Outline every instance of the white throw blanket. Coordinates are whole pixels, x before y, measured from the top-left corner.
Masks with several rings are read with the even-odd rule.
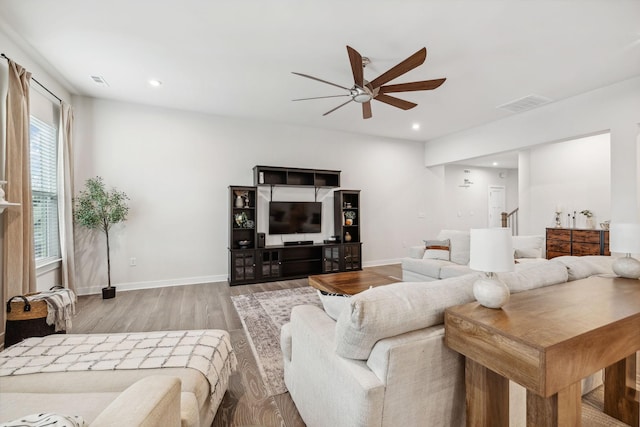
[[[60,372],[98,370],[152,369],[165,367],[192,368],[201,372],[209,382],[213,402],[219,402],[224,394],[229,376],[236,370],[237,362],[227,331],[218,330],[191,330],[189,331],[168,331],[112,334],[81,334],[53,335],[29,338],[0,352],[0,376],[21,375],[45,372]]]
[[[72,324],[72,316],[75,315],[75,305],[77,298],[74,292],[67,288],[52,289],[54,290],[45,291],[26,297],[31,301],[45,300],[48,309],[46,323],[49,325],[55,325],[55,331],[70,331]]]

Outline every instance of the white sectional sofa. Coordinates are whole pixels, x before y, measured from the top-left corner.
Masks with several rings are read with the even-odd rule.
[[[309,427],[440,426],[465,426],[464,358],[444,345],[444,310],[451,306],[474,301],[472,286],[479,274],[472,273],[437,281],[403,282],[373,288],[345,300],[336,321],[320,308],[313,306],[298,306],[293,309],[290,322],[281,329],[285,383],[302,418]],[[566,257],[562,260],[517,264],[514,272],[499,274],[513,293],[556,284],[597,274],[611,272],[609,259],[596,262],[586,258]],[[526,425],[525,406],[525,390],[517,384],[511,384],[512,392],[510,407],[511,426]],[[584,383],[586,393],[601,384],[601,378],[597,375]]]
[[[445,279],[471,273],[472,271],[469,267],[469,254],[470,244],[469,231],[455,230],[443,230],[437,235],[436,240],[449,242],[449,255],[448,259],[429,258],[425,251],[425,245],[409,247],[409,256],[401,260],[404,281],[429,281]],[[520,263],[539,261],[544,261],[545,249],[545,238],[541,235],[531,235],[529,236],[513,236],[514,258]]]

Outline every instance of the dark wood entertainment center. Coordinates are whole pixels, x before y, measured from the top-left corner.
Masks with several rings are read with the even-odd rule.
[[[340,186],[340,171],[263,166],[254,166],[254,186],[229,186],[229,204],[230,208],[229,223],[229,285],[237,285],[300,278],[312,275],[358,270],[362,270],[360,219],[360,190],[337,190]],[[335,242],[313,243],[303,241],[299,244],[272,245],[264,246],[264,240],[260,241],[257,225],[259,216],[258,199],[258,186],[272,187],[281,186],[314,188],[316,196],[321,188],[334,189],[334,235],[341,238]]]

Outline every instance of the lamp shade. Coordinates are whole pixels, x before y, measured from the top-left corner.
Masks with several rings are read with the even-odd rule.
[[[506,272],[514,270],[514,257],[513,242],[510,228],[485,228],[483,229],[470,229],[470,261],[469,265],[471,269],[479,271],[496,273],[497,272]]]
[[[616,222],[610,224],[610,251],[620,253],[640,254],[640,223],[614,223]]]

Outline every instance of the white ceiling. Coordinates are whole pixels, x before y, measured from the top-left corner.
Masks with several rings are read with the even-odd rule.
[[[533,94],[559,100],[640,75],[640,1],[634,0],[449,0],[443,1],[321,0],[113,0],[100,2],[83,0],[0,0],[0,24],[13,39],[47,70],[64,77],[71,93],[209,113],[223,116],[270,121],[420,141],[455,132],[514,114],[495,107],[513,100]],[[428,52],[426,63],[391,83],[447,77],[447,81],[434,91],[397,94],[402,98],[420,104],[408,112],[373,101],[373,119],[363,120],[360,106],[352,103],[323,118],[322,114],[343,102],[341,98],[291,102],[295,98],[342,94],[340,89],[291,74],[292,70],[351,87],[352,78],[345,45],[350,45],[373,62],[364,71],[368,81],[425,46]],[[89,76],[103,76],[110,87],[97,87]],[[146,83],[152,77],[164,82],[157,90]],[[420,131],[410,129],[413,122],[421,123]]]

